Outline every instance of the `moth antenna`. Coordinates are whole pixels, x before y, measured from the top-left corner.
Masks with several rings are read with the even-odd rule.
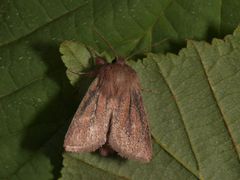
[[[138,51],[129,56],[130,57],[125,58],[125,61],[129,59],[135,55],[147,49],[155,46],[169,39],[170,38],[166,38],[161,41],[152,45]]]
[[[114,53],[116,58],[117,58],[117,54],[115,50],[113,48],[107,41],[98,31],[94,25],[93,26],[94,30],[96,31],[99,36],[103,39],[112,50]]]

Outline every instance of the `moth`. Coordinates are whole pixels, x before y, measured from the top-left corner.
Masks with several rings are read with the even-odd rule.
[[[105,155],[112,154],[115,150],[120,156],[141,161],[142,162],[149,162],[152,156],[152,149],[150,129],[148,120],[141,93],[141,87],[136,72],[124,62],[135,54],[125,59],[121,56],[116,54],[115,50],[112,47],[95,28],[95,30],[99,35],[109,46],[113,51],[115,55],[115,59],[110,63],[106,63],[104,59],[95,54],[93,50],[88,47],[95,57],[96,63],[102,65],[98,68],[93,70],[88,73],[91,77],[96,77],[88,89],[75,114],[65,136],[64,145],[66,151],[77,152],[87,152],[94,151],[98,149],[101,155]],[[148,47],[147,48],[154,46],[162,42],[163,41]],[[70,70],[75,73],[83,74],[85,73],[80,73]]]

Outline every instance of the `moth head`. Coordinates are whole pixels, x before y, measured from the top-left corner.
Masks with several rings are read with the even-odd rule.
[[[118,64],[125,65],[125,59],[121,56],[120,55],[116,55],[114,61],[113,59],[112,64],[117,63]]]

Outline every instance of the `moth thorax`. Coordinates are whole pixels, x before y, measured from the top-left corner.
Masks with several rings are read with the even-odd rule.
[[[120,98],[123,94],[128,93],[130,93],[132,86],[139,83],[136,73],[132,68],[125,64],[122,64],[117,62],[113,64],[107,64],[109,65],[103,67],[101,73],[98,75],[99,79],[99,85],[100,89],[103,94],[104,95],[109,98]]]

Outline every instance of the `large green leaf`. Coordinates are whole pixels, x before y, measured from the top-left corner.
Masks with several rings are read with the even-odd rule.
[[[239,22],[239,12],[240,4],[236,1],[188,1],[184,0],[172,1],[139,1],[135,0],[127,1],[100,0],[90,1],[82,1],[78,0],[68,1],[51,0],[45,1],[1,0],[0,5],[0,100],[1,104],[0,117],[0,179],[56,179],[61,176],[60,172],[62,164],[63,139],[71,119],[79,103],[72,95],[74,89],[70,84],[65,73],[66,69],[60,58],[58,49],[61,42],[70,39],[86,44],[90,44],[101,52],[109,48],[92,29],[93,23],[119,54],[125,57],[169,36],[170,40],[145,52],[178,53],[180,49],[186,46],[186,38],[211,42],[214,37],[221,38],[233,32]],[[150,163],[144,164],[116,156],[104,158],[95,153],[64,153],[64,167],[62,171],[63,178],[72,177],[86,179],[111,179],[124,177],[130,179],[239,179],[239,128],[239,96],[238,92],[239,82],[239,60],[238,56],[239,42],[238,29],[233,36],[228,36],[227,41],[214,40],[213,45],[202,42],[188,41],[187,49],[181,50],[178,56],[169,53],[167,56],[151,54],[143,61],[128,61],[130,65],[136,70],[143,87],[154,91],[154,93],[143,92],[144,101],[146,106],[152,131],[154,156]],[[82,75],[77,83],[81,86],[79,90],[81,99],[91,81]],[[133,59],[144,58],[142,52]],[[82,68],[88,72],[93,66]],[[113,57],[113,52],[109,51],[110,56]]]
[[[240,179],[240,173],[239,155],[240,141],[240,122],[238,109],[240,108],[239,102],[240,98],[239,90],[240,84],[240,55],[240,26],[233,36],[226,36],[225,41],[214,39],[212,45],[205,42],[188,41],[187,48],[180,51],[179,56],[168,54],[167,56],[150,53],[143,61],[130,61],[129,63],[137,72],[143,87],[149,87],[154,93],[143,92],[143,95],[150,122],[151,130],[154,141],[153,151],[154,155],[150,163],[144,164],[130,160],[125,160],[118,157],[111,158],[101,157],[95,153],[66,153],[64,162],[63,179],[79,178],[89,171],[89,165],[104,178],[113,175],[122,176],[135,179],[189,179]],[[62,58],[67,67],[81,72],[88,67],[93,66],[91,62],[91,53],[81,44],[70,41],[66,41],[61,45],[60,52],[64,54]],[[72,84],[80,88],[84,78],[78,75],[68,71],[67,74]],[[83,161],[88,169],[82,170]],[[92,174],[91,178],[97,178],[99,175]],[[151,169],[146,171],[147,168]]]

